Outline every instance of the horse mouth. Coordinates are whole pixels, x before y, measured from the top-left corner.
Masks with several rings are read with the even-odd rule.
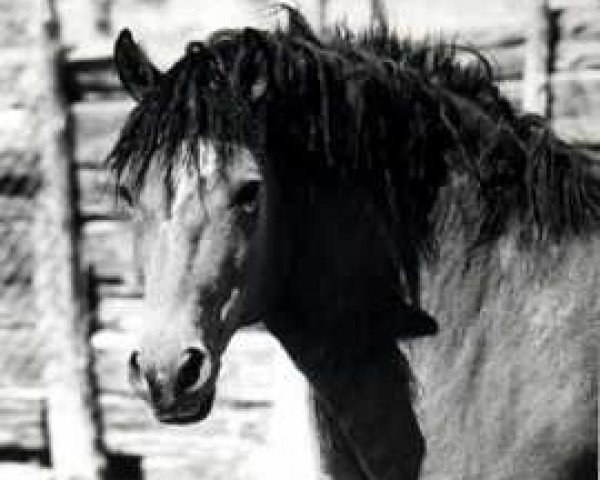
[[[156,417],[161,423],[175,425],[181,425],[195,423],[204,420],[212,410],[215,396],[215,389],[213,388],[210,392],[203,397],[200,402],[196,402],[192,405],[191,403],[174,409],[173,411],[165,412],[155,412]]]

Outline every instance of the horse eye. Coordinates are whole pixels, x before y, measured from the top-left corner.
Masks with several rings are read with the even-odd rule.
[[[232,206],[240,207],[249,212],[255,209],[261,182],[258,180],[252,180],[244,183],[235,193],[231,201]]]

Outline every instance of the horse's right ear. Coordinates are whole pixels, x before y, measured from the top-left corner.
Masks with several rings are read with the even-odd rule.
[[[159,83],[161,75],[160,71],[153,65],[142,50],[133,40],[131,33],[128,29],[123,29],[120,33],[116,41],[114,49],[114,60],[119,77],[124,87],[135,100],[139,102],[146,93],[151,90]]]

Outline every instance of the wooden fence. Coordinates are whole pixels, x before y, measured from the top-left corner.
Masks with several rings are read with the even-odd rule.
[[[4,240],[0,248],[0,341],[4,346],[0,357],[0,478],[12,478],[3,474],[2,459],[29,461],[53,469],[56,478],[98,479],[98,470],[104,466],[110,479],[171,479],[176,471],[179,478],[288,478],[294,470],[300,479],[311,477],[310,454],[303,458],[283,450],[307,451],[310,447],[280,440],[289,434],[283,422],[295,415],[298,431],[306,428],[307,419],[281,410],[296,402],[296,412],[302,412],[306,393],[272,338],[257,328],[238,333],[225,359],[216,408],[207,422],[182,429],[155,424],[142,403],[131,396],[125,369],[129,343],[128,332],[140,321],[141,289],[133,231],[125,214],[114,205],[111,180],[102,162],[131,106],[112,71],[109,51],[90,53],[80,50],[63,57],[56,26],[46,21],[41,42],[45,53],[34,62],[41,69],[37,101],[0,105],[2,118],[11,120],[0,127],[0,230]],[[507,27],[463,30],[457,38],[481,48],[494,62],[500,87],[516,103],[548,116],[560,136],[595,150],[600,146],[600,6],[589,3],[569,8],[556,2],[537,1],[527,20]],[[27,122],[27,115],[38,117],[38,128],[21,143],[15,132]],[[28,47],[8,45],[0,34],[0,54],[9,59]],[[14,81],[3,85],[0,77],[0,86],[15,98],[28,98],[28,93],[14,92]],[[294,466],[274,464],[273,458],[296,459]],[[29,143],[32,138],[45,139],[32,155]],[[28,1],[1,1],[16,6],[18,16]],[[43,470],[35,466],[32,478],[44,478]]]

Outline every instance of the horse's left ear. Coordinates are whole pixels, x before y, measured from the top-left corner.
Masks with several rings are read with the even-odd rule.
[[[133,40],[131,33],[128,29],[123,29],[120,33],[116,41],[114,49],[114,60],[119,77],[124,87],[135,100],[139,102],[147,92],[153,89],[159,82],[161,77],[161,73],[150,61],[142,50]]]
[[[303,39],[315,45],[322,45],[313,31],[305,17],[296,9],[285,3],[280,3],[275,7],[287,12],[288,18],[288,33],[290,37]]]

